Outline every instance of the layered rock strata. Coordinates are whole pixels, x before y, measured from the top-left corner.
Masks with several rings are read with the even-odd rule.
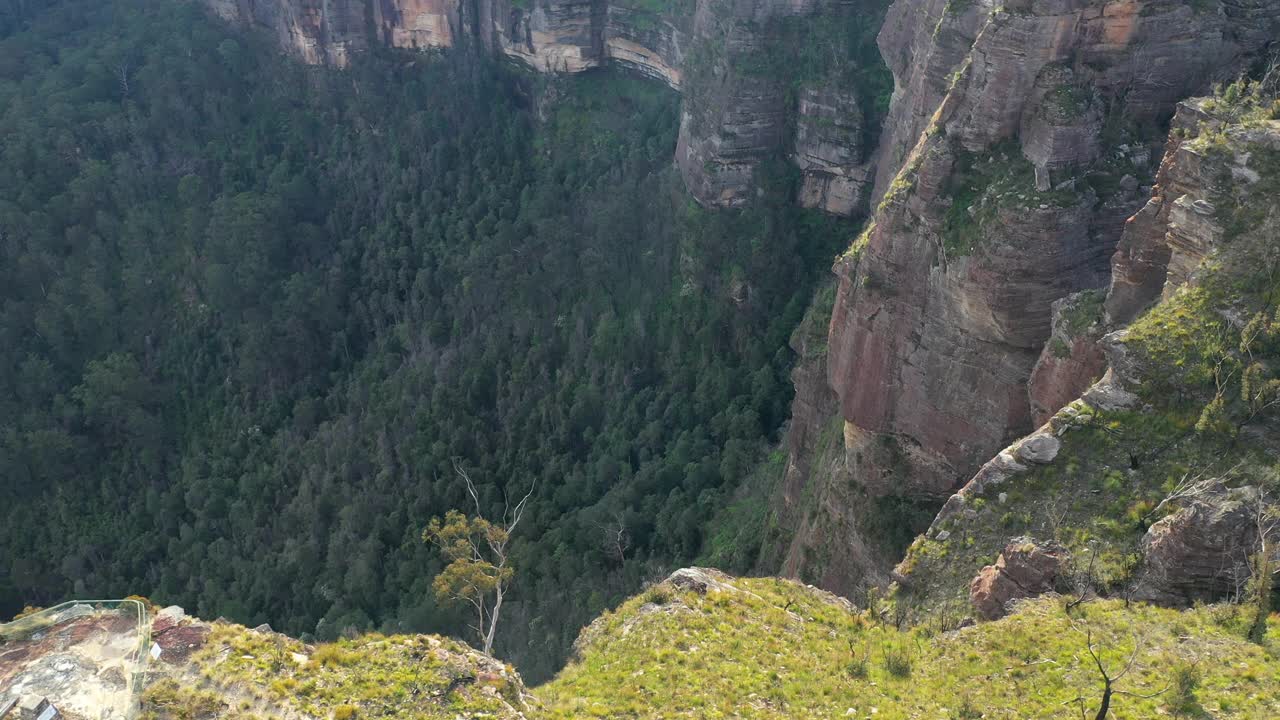
[[[1235,76],[1256,62],[1280,27],[1280,3],[1269,0],[1234,5],[1213,13],[1182,3],[1029,0],[1000,4],[899,0],[891,6],[877,42],[895,78],[895,91],[880,140],[872,227],[834,267],[840,285],[831,319],[826,369],[845,431],[848,477],[874,495],[901,494],[941,502],[1000,449],[1045,420],[1094,381],[1104,366],[1096,341],[1105,325],[1102,318],[1054,340],[1054,304],[1072,294],[1108,286],[1113,253],[1130,217],[1149,200],[1164,137],[1161,127],[1180,99]],[[1159,246],[1146,251],[1134,238],[1120,247],[1146,265],[1132,271],[1117,265],[1118,282],[1141,285],[1137,307],[1157,299],[1165,271]],[[851,550],[865,544],[834,524],[803,532],[845,538]],[[1208,209],[1188,206],[1177,211],[1190,221]],[[871,450],[888,446],[897,449],[881,461]],[[822,495],[809,487],[789,494],[809,498]],[[1184,243],[1188,264],[1195,255],[1193,245]],[[1117,299],[1105,306],[1115,320]]]
[[[802,173],[799,203],[845,216],[864,212],[870,194],[874,164],[867,114],[848,77],[852,60],[842,54],[849,39],[836,30],[859,13],[874,17],[884,5],[857,8],[808,0],[678,0],[658,4],[636,0],[295,0],[205,0],[216,13],[232,22],[264,28],[289,52],[307,63],[347,66],[355,54],[376,46],[415,49],[448,48],[464,44],[512,59],[542,73],[577,73],[612,63],[664,83],[686,95],[675,159],[691,193],[702,205],[738,208],[752,200],[761,188],[756,169],[768,158],[787,155]],[[797,79],[796,55],[819,47],[831,60]],[[806,27],[829,29],[809,34]]]
[[[1152,197],[1128,223],[1113,261],[1113,281],[1104,299],[1096,292],[1069,298],[1056,306],[1054,337],[1062,355],[1056,368],[1043,356],[1031,389],[1048,421],[986,462],[944,506],[895,572],[902,585],[923,597],[945,597],[966,564],[974,570],[983,553],[995,552],[1007,539],[1006,525],[1069,538],[1091,538],[1078,570],[1092,588],[1126,592],[1132,597],[1173,604],[1218,600],[1236,595],[1250,578],[1250,562],[1265,545],[1274,553],[1274,498],[1261,491],[1278,441],[1273,417],[1245,408],[1225,428],[1208,410],[1217,402],[1236,404],[1240,391],[1229,374],[1206,378],[1187,349],[1206,353],[1198,332],[1242,332],[1261,299],[1275,244],[1268,218],[1277,213],[1280,146],[1280,107],[1245,99],[1232,107],[1221,99],[1194,99],[1179,104]],[[1270,360],[1246,341],[1223,348],[1222,365],[1254,357],[1261,379]],[[1122,500],[1133,513],[1103,539],[1098,537],[1099,516],[1123,517],[1113,504]],[[1090,386],[1081,368],[1092,365],[1095,351],[1103,356],[1104,377]],[[1055,413],[1048,413],[1075,384],[1081,397]],[[1092,563],[1109,554],[1113,565],[1107,573],[1098,573]],[[1140,317],[1154,303],[1167,303]],[[1214,440],[1225,431],[1231,441]]]
[[[1036,596],[1051,591],[1069,556],[1065,549],[1053,544],[1041,545],[1027,538],[1019,538],[1009,543],[1001,553],[995,564],[984,567],[974,578],[969,588],[970,599],[977,613],[986,620],[994,620],[1004,616],[1011,602]]]

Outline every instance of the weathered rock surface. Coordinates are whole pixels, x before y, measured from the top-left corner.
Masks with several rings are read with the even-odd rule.
[[[1151,198],[1127,223],[1112,262],[1112,274],[1105,305],[1109,322],[1116,325],[1126,324],[1159,298],[1165,286],[1171,255],[1168,237],[1171,215],[1176,201],[1192,193],[1198,194],[1202,200],[1212,192],[1215,183],[1197,170],[1201,166],[1199,154],[1185,145],[1197,136],[1203,127],[1216,128],[1223,124],[1204,109],[1204,100],[1191,100],[1180,104],[1175,114]]]
[[[848,90],[809,87],[802,90],[799,99],[793,161],[802,170],[803,178],[799,201],[802,206],[820,208],[834,214],[851,215],[866,204],[871,189],[873,168],[868,161],[868,150],[864,147],[865,117],[855,94]]]
[[[676,161],[690,191],[702,205],[736,208],[752,200],[759,188],[755,169],[768,158],[789,153],[805,178],[798,199],[802,204],[844,216],[864,212],[874,166],[864,112],[841,75],[850,61],[833,46],[831,66],[822,77],[807,78],[800,104],[789,96],[794,68],[787,60],[801,50],[787,42],[817,42],[778,23],[793,19],[829,24],[854,13],[876,13],[884,4],[863,8],[805,0],[679,0],[659,7],[630,0],[482,0],[474,3],[442,0],[204,0],[218,15],[237,23],[261,27],[274,34],[284,49],[307,63],[346,66],[355,54],[376,45],[415,49],[470,46],[513,59],[544,73],[576,73],[613,62],[685,93]],[[827,32],[824,42],[841,40]]]
[[[1195,436],[1195,430],[1146,441],[1154,446],[1140,452],[1122,444],[1106,449],[1070,438],[1102,416],[1117,424],[1106,432],[1122,438],[1168,420],[1170,408],[1160,393],[1175,393],[1182,402],[1209,403],[1214,385],[1192,377],[1194,371],[1179,353],[1182,339],[1195,332],[1201,321],[1195,314],[1163,316],[1135,330],[1123,326],[1150,305],[1175,296],[1184,285],[1194,285],[1213,267],[1220,285],[1237,289],[1239,296],[1213,296],[1211,312],[1240,327],[1240,306],[1259,301],[1244,283],[1260,253],[1270,252],[1266,207],[1275,201],[1273,157],[1280,153],[1280,122],[1258,111],[1245,122],[1227,121],[1243,112],[1200,99],[1180,102],[1152,197],[1124,228],[1124,240],[1114,258],[1115,278],[1102,303],[1096,292],[1071,297],[1055,305],[1054,334],[1033,376],[1029,392],[1037,412],[1048,413],[1094,370],[1094,353],[1102,353],[1103,377],[1051,417],[1034,433],[999,452],[945,503],[925,536],[929,553],[912,554],[895,570],[904,585],[931,594],[964,551],[951,538],[969,538],[981,531],[986,541],[1004,542],[999,530],[991,533],[993,516],[1007,514],[1035,532],[1091,531],[1087,514],[1070,518],[1071,493],[1085,490],[1088,477],[1107,471],[1121,487],[1144,488],[1145,493],[1166,492],[1167,470],[1151,457]],[[1145,599],[1177,604],[1230,597],[1242,587],[1248,556],[1258,548],[1254,489],[1227,490],[1222,484],[1178,499],[1176,512],[1153,525],[1141,542],[1143,563],[1134,569],[1126,587]],[[1245,478],[1261,471],[1252,458],[1268,456],[1275,445],[1273,421],[1265,420],[1241,429],[1231,449],[1208,444],[1199,457],[1194,448],[1182,447],[1187,463],[1201,472],[1221,472],[1234,463]],[[1245,211],[1223,213],[1206,208],[1216,197],[1227,197]],[[1137,532],[1109,550],[1121,554],[1133,553]],[[1232,222],[1237,233],[1229,240],[1221,225]],[[1052,446],[1058,450],[1051,457],[1039,450]],[[1054,339],[1062,357],[1053,358]],[[1036,468],[1046,461],[1055,468]]]
[[[1065,549],[1053,544],[1040,544],[1028,538],[1018,538],[1009,543],[1001,553],[995,564],[984,567],[972,581],[968,592],[976,613],[987,620],[994,620],[1004,616],[1011,601],[1033,597],[1053,590],[1055,581],[1069,557]]]
[[[148,658],[138,656],[144,640],[145,624],[140,621],[135,607],[111,609],[81,604],[62,612],[45,611],[0,627],[0,708],[10,700],[34,704],[46,698],[67,717],[90,717],[111,720],[129,718],[135,701],[131,691],[134,674],[142,669]]]
[[[690,591],[705,595],[708,591],[727,592],[737,592],[737,589],[727,583],[731,578],[727,574],[713,568],[689,567],[674,571],[664,582],[676,589]]]
[[[898,87],[882,141],[882,169],[892,166],[900,148],[913,145],[894,181],[876,183],[884,197],[858,263],[836,263],[840,284],[831,326],[829,376],[844,418],[863,433],[890,437],[917,450],[907,468],[898,471],[895,484],[913,494],[946,495],[1004,445],[1031,429],[1034,420],[1027,384],[1050,336],[1053,303],[1071,293],[1106,284],[1108,259],[1121,236],[1119,218],[1138,208],[1139,192],[1121,176],[1141,173],[1155,138],[1134,132],[1124,147],[1102,147],[1102,107],[1143,123],[1170,114],[1179,98],[1239,72],[1264,47],[1258,24],[1276,31],[1280,2],[1251,4],[1247,22],[1230,14],[1197,14],[1189,6],[1066,0],[1024,0],[972,21],[967,10],[955,16],[932,0],[901,0],[893,5],[879,40]],[[1117,183],[1085,182],[1086,177],[1112,177]]]
[[[694,19],[693,42],[695,61],[686,76],[686,89],[675,160],[691,194],[703,204],[720,207],[738,207],[751,200],[756,183],[753,175],[760,160],[781,146],[787,114],[785,83],[781,76],[744,69],[745,62],[766,57],[767,36],[757,29],[757,23],[767,21],[772,11],[768,3],[730,0],[701,0]]]
[[[1182,503],[1179,509],[1151,526],[1142,542],[1145,569],[1138,596],[1167,603],[1190,603],[1196,601],[1212,601],[1242,591],[1250,575],[1249,560],[1259,549],[1257,517],[1260,494],[1256,487],[1228,488],[1220,484],[1215,484]]]
[[[892,3],[877,39],[881,52],[895,79],[895,92],[880,140],[880,147],[873,201],[878,202],[902,167],[908,154],[916,145],[950,87],[953,73],[966,59],[973,43],[995,4],[987,0],[970,3],[953,3],[946,0],[913,0]]]
[[[1103,293],[1099,291],[1084,291],[1054,302],[1051,337],[1044,347],[1028,381],[1028,392],[1031,408],[1033,425],[1038,427],[1046,422],[1063,407],[1080,396],[1102,376],[1107,366],[1106,357],[1099,343],[1104,327],[1101,316]]]
[[[786,438],[788,459],[778,491],[772,501],[783,535],[763,549],[761,567],[788,577],[802,577],[827,589],[851,597],[866,587],[885,585],[889,580],[888,571],[897,558],[876,543],[877,538],[866,528],[866,494],[851,479],[864,458],[863,453],[873,454],[889,452],[885,447],[864,448],[846,441],[844,424],[838,413],[838,400],[827,382],[826,345],[834,288],[826,288],[818,293],[813,306],[791,338],[791,345],[800,358],[790,374],[796,393],[791,406],[791,418]]]

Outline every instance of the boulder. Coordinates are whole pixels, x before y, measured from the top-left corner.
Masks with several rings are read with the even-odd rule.
[[[1005,616],[1009,602],[1042,594],[1053,589],[1055,581],[1069,556],[1065,549],[1053,543],[1044,544],[1025,538],[1017,538],[1008,544],[998,558],[995,564],[984,567],[970,584],[970,599],[977,613],[985,619],[992,620]]]
[[[1041,464],[1046,464],[1052,461],[1057,455],[1062,443],[1052,434],[1043,433],[1031,436],[1020,444],[1017,451],[1018,458],[1025,462]]]
[[[677,589],[691,591],[701,594],[706,594],[709,590],[725,592],[737,592],[736,588],[729,584],[730,576],[718,570],[708,568],[690,567],[677,570],[668,577],[665,582]]]
[[[1248,558],[1256,551],[1258,540],[1254,517],[1259,494],[1256,487],[1227,488],[1218,483],[1184,501],[1182,507],[1149,527],[1142,543],[1145,568],[1137,595],[1148,600],[1176,604],[1218,600],[1242,588],[1249,575]]]

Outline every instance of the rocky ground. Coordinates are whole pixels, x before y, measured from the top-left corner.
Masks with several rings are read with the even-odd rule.
[[[69,719],[103,720],[124,719],[136,704],[132,677],[146,662],[146,626],[140,623],[137,609],[129,605],[110,609],[79,604],[49,613],[40,613],[0,628],[0,708],[9,700],[18,700],[19,706],[33,709],[41,700],[48,699]]]

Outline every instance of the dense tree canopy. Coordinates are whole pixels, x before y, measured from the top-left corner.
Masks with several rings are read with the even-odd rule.
[[[512,548],[517,574],[496,649],[534,681],[553,670],[582,624],[651,577],[698,555],[709,516],[735,488],[784,421],[790,394],[788,335],[849,227],[790,206],[791,174],[777,164],[769,192],[749,211],[711,213],[690,204],[671,166],[679,103],[667,89],[608,72],[551,81],[466,54],[370,56],[343,72],[298,66],[252,36],[234,34],[190,5],[168,1],[65,0],[36,12],[21,4],[0,17],[0,595],[0,612],[75,596],[149,595],[200,613],[327,638],[350,627],[465,632],[460,609],[437,606],[430,586],[442,559],[419,539],[428,519],[469,503],[451,465],[466,463],[485,503],[501,508],[505,488],[540,487]],[[602,541],[610,525],[628,538],[622,554]]]

